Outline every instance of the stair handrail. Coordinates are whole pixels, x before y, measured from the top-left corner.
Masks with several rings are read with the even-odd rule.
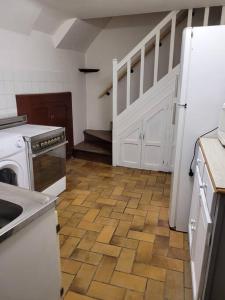
[[[117,69],[121,69],[122,66],[126,64],[127,60],[129,60],[130,56],[132,59],[132,57],[139,52],[142,47],[142,45],[147,43],[154,37],[154,33],[158,30],[162,29],[163,27],[171,21],[171,17],[175,14],[176,14],[180,11],[172,11],[159,23],[154,28],[150,33],[146,36],[124,57],[119,63],[119,68]],[[99,96],[98,98],[100,99],[101,98],[105,95],[109,95],[111,90],[113,86],[113,83],[111,83]],[[126,72],[124,72],[118,76],[118,80],[120,80],[125,76]],[[137,64],[135,63],[131,65],[131,68],[135,66]],[[138,62],[140,61],[139,59]]]
[[[126,105],[126,109],[130,104],[130,84],[131,76],[130,78],[131,68],[131,61],[134,56],[140,51],[141,52],[140,67],[140,84],[139,97],[143,96],[144,90],[143,91],[144,80],[144,68],[145,50],[146,44],[155,38],[155,51],[153,81],[153,87],[157,83],[158,79],[159,50],[160,37],[160,33],[163,28],[171,22],[171,29],[170,48],[169,59],[168,72],[172,70],[173,66],[173,59],[174,49],[175,35],[176,19],[179,12],[177,9],[171,12],[138,44],[137,44],[119,63],[117,59],[113,59],[113,121],[114,123],[117,116],[117,98],[118,78],[118,74],[121,69],[127,66],[127,82]],[[188,23],[190,23],[190,16],[192,16],[192,8],[188,12]]]
[[[117,70],[121,69],[128,61],[129,60],[143,48],[153,37],[157,35],[157,33],[175,17],[179,11],[172,11],[155,27],[151,30],[149,34],[142,39],[124,58],[117,64]]]

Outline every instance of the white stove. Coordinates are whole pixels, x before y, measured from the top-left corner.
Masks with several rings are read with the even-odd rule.
[[[30,189],[56,196],[66,189],[66,145],[67,143],[65,133],[65,128],[49,126],[27,124],[26,116],[19,116],[0,120],[0,132],[19,134],[23,136],[26,145],[27,157],[27,162],[29,170],[30,184]]]
[[[60,129],[60,127],[51,126],[37,125],[27,124],[23,124],[25,125],[21,125],[14,127],[5,129],[6,132],[10,132],[20,134],[25,137],[29,137],[29,138],[37,136],[42,134],[49,133],[57,129]]]

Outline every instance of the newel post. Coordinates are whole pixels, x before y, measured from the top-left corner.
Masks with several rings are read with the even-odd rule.
[[[113,59],[113,122],[116,117],[117,115],[117,93],[118,85],[117,68],[117,59],[115,59],[117,58]]]
[[[117,108],[117,104],[118,86],[118,75],[117,66],[118,62],[116,58],[114,59],[113,60],[113,94],[112,101],[113,119],[113,131],[112,138],[113,136],[112,151],[112,158],[113,166],[116,166],[117,164],[117,130],[116,126]]]

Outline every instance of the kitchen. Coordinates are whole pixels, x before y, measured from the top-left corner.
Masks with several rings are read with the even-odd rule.
[[[36,29],[29,35],[10,29],[11,23],[7,30],[1,28],[0,33],[5,42],[1,50],[5,58],[0,65],[0,221],[0,298],[4,300],[19,300],[132,299],[185,299],[224,299],[225,291],[222,279],[224,264],[224,204],[225,180],[224,172],[225,156],[225,92],[224,85],[225,75],[224,26],[185,27],[182,36],[181,64],[179,75],[175,81],[175,92],[172,96],[174,101],[171,105],[171,122],[174,126],[173,163],[172,173],[150,168],[146,169],[124,167],[100,161],[95,152],[99,147],[103,156],[113,155],[114,132],[107,130],[89,130],[83,113],[88,109],[85,100],[85,80],[98,73],[97,69],[84,68],[85,62],[84,56],[78,51],[53,48],[49,36]],[[81,156],[81,149],[75,151],[74,145],[81,143],[84,137],[93,155]],[[210,18],[210,10],[205,8],[204,23]],[[12,43],[16,46],[17,51],[9,48]],[[36,54],[37,60],[30,56],[32,51]],[[33,70],[27,69],[32,62]],[[225,9],[221,8],[223,18]],[[189,22],[191,14],[186,15]],[[39,10],[39,5],[32,8]]]

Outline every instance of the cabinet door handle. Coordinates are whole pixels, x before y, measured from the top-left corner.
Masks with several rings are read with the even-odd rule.
[[[196,225],[194,224],[191,225],[191,230],[194,231],[196,231]]]
[[[208,209],[205,196],[204,191],[201,187],[200,190],[200,203],[204,210],[205,218],[208,224],[212,224],[212,220]]]
[[[201,161],[198,157],[197,161],[197,165],[198,165],[202,162]]]
[[[190,221],[191,226],[191,230],[194,231],[196,230],[196,220],[192,219]]]
[[[175,88],[175,94],[174,95],[176,99],[178,96],[178,87],[179,83],[178,85],[179,77],[180,76],[176,75]]]
[[[205,189],[207,188],[207,184],[203,182],[202,186],[201,184],[200,187],[200,188]]]
[[[140,132],[139,136],[139,140],[140,139],[144,140],[145,136],[145,133]]]

